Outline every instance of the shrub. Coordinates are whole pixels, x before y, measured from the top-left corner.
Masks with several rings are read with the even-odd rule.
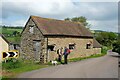
[[[6,61],[2,62],[2,68],[5,69],[12,69],[21,67],[22,63],[22,62],[16,59],[11,59],[13,58],[9,59],[5,62]]]
[[[113,48],[112,51],[115,52],[119,53],[120,55],[120,40],[118,41],[113,44]]]
[[[102,55],[103,54],[107,54],[107,52],[108,48],[104,46],[103,46],[101,50]]]

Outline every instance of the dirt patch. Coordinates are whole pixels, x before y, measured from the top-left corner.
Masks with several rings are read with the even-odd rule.
[[[14,74],[8,70],[2,70],[2,72],[0,72],[2,75],[2,76],[9,77],[7,76],[12,76]]]

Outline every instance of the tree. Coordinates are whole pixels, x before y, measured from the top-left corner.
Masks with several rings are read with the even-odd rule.
[[[13,37],[14,36],[20,35],[20,32],[16,31],[14,31],[13,33]]]
[[[112,45],[117,39],[117,35],[115,33],[111,32],[102,32],[95,34],[97,36],[95,36],[99,43],[105,46],[113,47],[112,46]]]
[[[68,18],[63,19],[66,21],[79,22],[81,23],[88,28],[90,28],[90,24],[88,24],[87,19],[83,16],[78,17]]]
[[[65,18],[64,20],[66,21],[70,21],[70,18]]]
[[[120,41],[120,33],[118,33],[118,38]]]
[[[84,26],[87,26],[88,25],[87,20],[85,17],[81,16],[82,17],[75,17],[70,20],[74,22],[79,22],[83,23]]]
[[[120,40],[118,40],[118,41],[113,43],[113,47],[112,51],[115,52],[116,52],[120,54]]]

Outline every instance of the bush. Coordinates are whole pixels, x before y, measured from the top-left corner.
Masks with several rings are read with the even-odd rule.
[[[104,46],[101,48],[101,53],[103,54],[107,54],[108,48]]]
[[[6,64],[4,60],[4,62],[2,62],[2,68],[5,69],[13,69],[21,67],[22,63],[22,62],[16,59],[11,59],[13,58],[6,60]]]
[[[120,55],[120,40],[118,41],[113,44],[113,48],[112,51],[115,52],[119,53]]]

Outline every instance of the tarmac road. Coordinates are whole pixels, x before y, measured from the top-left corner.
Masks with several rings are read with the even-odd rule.
[[[70,63],[66,65],[62,65],[54,66],[50,67],[37,70],[36,70],[29,72],[24,73],[19,75],[18,78],[118,78],[118,54],[116,53],[114,53],[110,51],[108,51],[108,54],[102,57],[96,58],[88,59],[81,61]]]

